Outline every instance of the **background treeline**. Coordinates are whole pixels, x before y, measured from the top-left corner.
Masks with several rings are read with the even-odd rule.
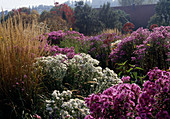
[[[130,19],[129,15],[124,12],[125,11],[111,9],[110,4],[110,3],[105,4],[99,9],[94,9],[90,6],[82,1],[78,1],[80,2],[76,2],[75,7],[74,9],[65,4],[62,4],[54,7],[48,12],[49,11],[44,11],[40,14],[35,10],[30,10],[29,8],[25,8],[25,7],[10,11],[4,18],[1,18],[1,23],[4,20],[8,19],[9,16],[13,17],[17,17],[17,15],[20,15],[23,20],[23,22],[28,23],[32,21],[32,20],[36,20],[40,23],[46,23],[48,31],[67,30],[71,29],[70,28],[86,35],[93,35],[98,34],[102,31],[108,29],[118,29],[121,33],[122,31],[123,25],[130,21]],[[156,13],[151,18],[149,22],[148,23],[148,28],[153,24],[155,24],[159,26],[164,25],[170,25],[170,1],[166,0],[159,0],[155,8]]]

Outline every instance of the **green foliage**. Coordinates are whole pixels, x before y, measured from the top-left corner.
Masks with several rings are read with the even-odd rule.
[[[124,12],[120,10],[113,11],[110,6],[110,3],[104,4],[100,10],[93,9],[86,4],[87,5],[78,4],[77,2],[76,6],[77,5],[75,9],[75,14],[76,22],[75,24],[76,26],[79,30],[79,32],[84,33],[86,35],[91,35],[95,34],[104,29],[112,29],[116,28],[121,31],[122,28],[125,23],[129,21],[129,16]]]
[[[87,41],[79,40],[75,37],[76,38],[72,38],[66,37],[65,39],[60,42],[60,47],[64,48],[67,47],[69,48],[74,47],[74,50],[76,54],[81,53],[88,53],[88,52],[90,48],[89,43],[90,45],[90,42],[86,40]]]
[[[156,11],[157,12],[153,15],[148,23],[148,27],[153,24],[157,24],[158,26],[162,26],[160,25],[165,26],[166,26],[170,25],[170,1],[168,0],[160,0],[157,4],[155,9]]]
[[[105,26],[105,28],[106,28],[112,29],[117,28],[120,32],[122,28],[125,23],[129,21],[129,17],[124,11],[118,10],[112,10],[110,6],[110,3],[106,3],[108,4],[104,4],[99,12],[99,20],[103,22]]]
[[[130,82],[131,84],[135,82],[136,83],[140,85],[141,87],[143,83],[143,79],[147,76],[141,74],[144,74],[142,73],[144,69],[142,69],[142,68],[128,63],[128,60],[124,61],[126,62],[121,63],[117,63],[118,67],[118,68],[115,69],[120,71],[119,72],[118,76],[121,77],[126,76],[130,76],[131,77]]]
[[[77,28],[78,28],[80,33],[84,33],[86,35],[92,35],[97,33],[103,29],[104,25],[98,18],[97,15],[97,11],[91,7],[86,4],[83,6],[77,6],[75,9],[75,20],[76,18],[75,24]]]

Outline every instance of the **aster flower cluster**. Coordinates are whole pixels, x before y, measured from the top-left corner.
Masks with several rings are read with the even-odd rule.
[[[119,63],[123,62],[127,60],[131,61],[131,57],[132,57],[136,56],[132,53],[135,51],[135,48],[136,50],[135,45],[141,44],[149,35],[150,33],[151,32],[147,29],[140,28],[134,32],[128,37],[126,37],[123,39],[121,41],[117,46],[117,48],[113,49],[109,56],[113,62],[115,62]]]
[[[70,69],[67,76],[64,80],[67,80],[68,83],[71,84],[74,82],[75,89],[80,89],[78,94],[85,96],[86,96],[95,91],[96,92],[100,92],[100,91],[105,89],[113,85],[114,84],[122,83],[122,81],[118,78],[116,73],[108,68],[107,68],[103,70],[101,67],[97,66],[99,63],[99,61],[95,59],[93,59],[90,55],[82,53],[79,55],[75,55],[74,58],[71,59],[69,65],[69,69]],[[79,73],[74,73],[77,72]]]
[[[67,88],[71,90],[78,90],[77,94],[84,96],[86,96],[95,91],[95,92],[99,92],[106,89],[114,84],[122,83],[122,81],[118,78],[116,73],[108,68],[107,68],[103,70],[101,67],[97,66],[100,62],[98,60],[94,59],[89,55],[84,53],[80,53],[79,55],[74,55],[74,57],[70,59],[65,55],[61,54],[54,56],[43,57],[37,58],[37,62],[33,65],[36,67],[40,67],[39,66],[42,68],[42,72],[44,72],[46,76],[46,79],[55,80],[57,80],[58,89],[62,87],[60,86],[64,86]],[[58,80],[55,79],[60,79]]]
[[[170,105],[170,72],[161,70],[156,67],[148,72],[149,80],[147,81],[143,84],[143,90],[136,84],[125,84],[127,83],[115,85],[107,89],[101,93],[95,94],[91,94],[89,97],[85,98],[85,102],[90,109],[90,115],[86,115],[85,119],[93,119],[100,118],[104,119],[109,118],[109,119],[122,118],[148,119],[156,118],[157,119],[169,119],[170,117],[170,113],[169,109]],[[128,77],[123,77],[126,78]]]
[[[90,48],[88,52],[92,57],[100,61],[100,65],[103,67],[109,66],[108,65],[108,58],[111,51],[111,42],[113,42],[117,40],[121,39],[121,37],[116,35],[117,34],[112,33],[114,34],[103,34],[96,36],[95,36],[88,38],[88,40],[90,43]]]
[[[57,31],[54,31],[49,33],[48,36],[48,42],[49,44],[53,44],[56,45],[56,44],[60,44],[61,40],[63,40],[63,39],[66,34],[67,33],[65,33],[61,30]]]
[[[55,56],[59,54],[67,54],[65,55],[69,58],[73,58],[75,54],[74,47],[69,47],[71,48],[65,47],[66,48],[61,48],[58,46],[50,46],[49,51],[50,49],[50,54],[53,56]]]
[[[65,32],[61,30],[57,31],[54,31],[49,33],[48,36],[48,43],[51,44],[55,45],[59,45],[61,41],[65,39],[73,36],[78,38],[82,38],[86,37],[82,34],[78,32],[74,31],[67,31]]]
[[[34,64],[35,67],[39,67],[39,65],[44,73],[45,71],[45,74],[49,77],[47,78],[54,79],[63,79],[63,78],[65,75],[67,70],[67,66],[66,64],[68,57],[66,55],[60,54],[56,56],[52,56],[44,57],[36,58],[37,62],[35,63]]]
[[[170,109],[169,111],[170,103],[170,72],[161,70],[156,67],[148,72],[149,80],[144,83],[143,86],[143,90],[138,99],[138,105],[136,106],[137,114],[142,118],[148,118],[165,119],[169,119],[170,117]]]
[[[82,100],[77,98],[76,99],[72,99],[72,92],[68,90],[61,93],[57,90],[54,90],[52,94],[52,99],[50,100],[46,100],[46,111],[47,111],[49,115],[47,115],[51,118],[58,118],[67,119],[84,118],[88,113],[89,115],[89,110],[85,104],[86,103]]]
[[[140,87],[138,85],[134,84],[119,84],[105,90],[101,95],[101,93],[97,94],[98,95],[93,94],[86,98],[85,97],[85,102],[90,109],[90,111],[91,115],[88,115],[84,118],[87,119],[93,119],[100,118],[104,119],[123,118],[127,118],[132,117],[132,119],[135,115],[135,106],[137,102],[137,99],[141,91]]]
[[[136,56],[136,63],[141,64],[139,65],[147,70],[153,67],[158,66],[159,68],[163,68],[166,67],[167,69],[168,62],[166,61],[168,57],[168,51],[170,47],[169,43],[170,35],[170,27],[168,26],[165,27],[161,26],[162,27],[157,27],[153,29],[153,33],[152,31],[147,38],[147,39],[144,40],[142,44],[136,45],[136,50],[133,52]],[[154,65],[151,65],[152,64]]]
[[[111,58],[112,62],[119,63],[125,62],[127,59],[130,64],[136,64],[140,65],[141,68],[146,69],[146,71],[156,66],[157,66],[162,69],[163,67],[168,68],[168,61],[169,61],[168,57],[169,53],[168,54],[170,47],[169,43],[170,35],[170,27],[168,26],[160,26],[162,27],[157,27],[150,31],[147,29],[140,28],[132,33],[130,36],[123,39],[121,41],[117,46],[117,48],[113,49],[109,57]]]

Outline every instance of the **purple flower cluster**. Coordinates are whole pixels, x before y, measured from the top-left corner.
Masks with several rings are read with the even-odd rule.
[[[102,34],[97,36],[93,36],[89,38],[88,37],[88,42],[90,42],[90,48],[88,52],[88,54],[89,54],[94,58],[100,61],[100,62],[102,66],[102,67],[106,67],[106,64],[108,64],[108,58],[111,51],[111,42],[115,41],[121,38],[121,36],[117,36],[117,35],[113,33],[114,34]]]
[[[149,80],[144,83],[143,86],[143,90],[136,84],[119,84],[109,88],[102,93],[96,94],[91,94],[89,97],[85,98],[85,102],[90,109],[91,114],[86,116],[85,119],[114,119],[119,118],[124,119],[128,118],[143,119],[153,119],[151,118],[160,119],[169,119],[170,117],[170,108],[169,110],[170,104],[170,72],[161,70],[156,67],[148,72]]]
[[[143,90],[138,99],[138,105],[136,106],[137,114],[142,118],[153,118],[155,117],[157,119],[169,119],[170,117],[170,109],[169,111],[170,103],[170,72],[161,70],[156,67],[148,72],[149,80],[144,83],[143,86]]]
[[[170,41],[169,43],[170,35],[170,26],[160,26],[162,27],[157,27],[153,29],[154,30],[150,32],[148,29],[139,28],[138,30],[133,32],[130,36],[123,39],[122,40],[118,45],[116,49],[113,49],[109,56],[113,63],[121,63],[126,61],[127,59],[130,64],[137,64],[141,66],[141,68],[146,69],[146,71],[156,66],[162,69],[163,68],[168,68],[168,51],[169,53],[168,49],[170,49]]]
[[[55,45],[60,44],[60,41],[64,39],[62,38],[67,34],[65,33],[61,30],[57,31],[54,31],[49,33],[48,36],[48,43],[50,44],[54,44]]]
[[[94,94],[91,95],[87,98],[85,98],[85,102],[90,109],[90,111],[91,115],[88,115],[84,118],[87,119],[105,119],[122,118],[126,119],[124,118],[132,117],[132,119],[135,115],[135,108],[137,101],[137,99],[141,91],[141,90],[139,86],[135,84],[121,84],[111,87],[104,91],[103,92],[102,94],[100,93],[96,95]]]
[[[48,36],[48,43],[51,44],[55,45],[59,45],[61,41],[67,38],[71,38],[82,39],[86,37],[82,34],[78,32],[74,31],[68,31],[64,32],[61,30],[57,31],[54,31],[49,33]]]
[[[55,46],[53,46],[46,44],[44,52],[47,53],[45,52],[49,53],[48,56],[55,56],[59,54],[67,54],[65,55],[69,58],[73,58],[75,56],[73,55],[77,55],[76,54],[74,50],[74,47],[69,47],[71,48],[65,47],[66,48],[61,48],[58,46],[53,45]]]
[[[122,40],[118,45],[116,49],[113,49],[109,56],[113,62],[115,62],[119,63],[123,62],[127,60],[131,61],[131,57],[135,57],[136,56],[132,53],[134,52],[136,48],[135,46],[139,44],[143,43],[144,40],[147,39],[148,35],[149,37],[150,31],[147,29],[140,28],[134,32],[128,37],[126,37],[123,39]]]
[[[124,76],[120,79],[125,83],[129,83],[130,81],[130,76],[126,76],[125,78]]]
[[[73,58],[75,54],[74,49],[74,47],[68,48],[69,47],[63,48],[58,47],[60,46],[51,46],[50,51],[51,55],[52,53],[54,57],[55,56],[59,54],[67,54],[65,55],[69,58]]]

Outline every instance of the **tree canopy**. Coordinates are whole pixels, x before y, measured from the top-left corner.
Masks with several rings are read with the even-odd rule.
[[[88,4],[82,5],[82,2],[76,4],[75,13],[75,19],[76,19],[75,23],[76,27],[80,30],[78,31],[85,34],[85,35],[89,35],[97,33],[103,30],[104,29],[112,29],[116,28],[120,30],[122,30],[123,25],[127,22],[129,21],[129,16],[124,12],[120,10],[115,10],[111,9],[110,4],[108,3],[103,5],[101,9],[91,9],[93,8],[87,5]]]
[[[159,26],[164,25],[162,26],[166,26],[170,25],[170,1],[168,0],[159,0],[159,2],[157,4],[155,9],[156,13],[153,15],[148,23],[148,27],[153,24],[157,24]]]

